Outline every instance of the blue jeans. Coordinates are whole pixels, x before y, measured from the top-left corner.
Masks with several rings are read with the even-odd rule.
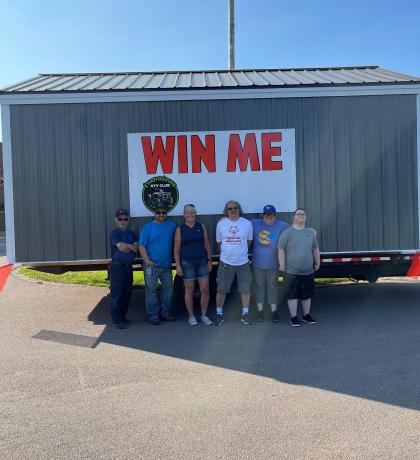
[[[119,264],[113,261],[111,265],[110,276],[111,311],[112,319],[114,323],[121,323],[125,319],[131,298],[133,279],[133,270],[131,264],[126,265],[124,264]]]
[[[159,268],[155,266],[144,266],[144,273],[146,301],[146,308],[149,318],[155,317],[159,317],[159,314],[163,315],[167,315],[171,313],[173,287],[172,274],[172,270],[170,269]],[[160,298],[160,303],[159,301],[157,289],[159,279],[161,283]]]

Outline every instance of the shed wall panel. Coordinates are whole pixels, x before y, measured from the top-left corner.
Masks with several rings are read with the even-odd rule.
[[[13,164],[17,261],[68,260],[102,259],[110,256],[107,235],[112,227],[115,209],[129,206],[127,155],[127,132],[204,131],[246,129],[294,128],[296,136],[297,192],[298,205],[308,210],[308,224],[317,230],[322,252],[412,249],[418,247],[416,105],[416,96],[393,96],[374,96],[237,100],[139,102],[11,106],[11,133]],[[214,231],[219,215],[200,218],[207,226],[214,246]],[[148,219],[134,219],[133,226],[137,233]],[[276,190],[266,190],[267,202],[275,202]],[[291,215],[281,214],[279,218],[290,221]],[[233,183],[231,197],[235,198]]]

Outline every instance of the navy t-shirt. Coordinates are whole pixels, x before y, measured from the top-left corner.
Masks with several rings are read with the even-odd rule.
[[[134,260],[136,255],[135,252],[131,251],[127,253],[122,252],[117,248],[116,243],[122,242],[132,244],[136,242],[136,238],[134,233],[130,230],[123,231],[119,229],[115,228],[111,231],[109,238],[110,243],[111,247],[111,254],[112,260],[122,263],[132,263]]]

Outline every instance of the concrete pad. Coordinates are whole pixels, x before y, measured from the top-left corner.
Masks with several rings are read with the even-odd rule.
[[[398,282],[338,286],[317,289],[312,315],[319,321],[315,326],[290,327],[284,305],[281,310],[281,324],[266,323],[242,326],[236,298],[231,299],[226,312],[226,323],[223,327],[187,326],[184,309],[177,308],[178,322],[152,326],[145,322],[143,293],[135,290],[129,315],[134,322],[127,330],[118,330],[109,324],[108,289],[45,284],[11,277],[0,296],[0,420],[0,457],[10,459],[73,458],[134,459],[241,459],[418,458],[420,454],[420,395],[418,382],[420,377],[418,325],[420,321],[420,284]],[[95,347],[81,346],[74,337],[83,342],[83,336],[98,341]],[[48,332],[56,340],[40,340]]]

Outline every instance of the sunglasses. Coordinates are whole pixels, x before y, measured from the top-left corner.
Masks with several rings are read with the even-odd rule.
[[[166,215],[167,213],[167,211],[156,211],[155,214],[158,215]]]
[[[124,221],[125,222],[129,220],[129,218],[124,218],[118,217],[117,220],[120,221]]]
[[[228,207],[227,210],[229,211],[238,210],[238,207]]]

